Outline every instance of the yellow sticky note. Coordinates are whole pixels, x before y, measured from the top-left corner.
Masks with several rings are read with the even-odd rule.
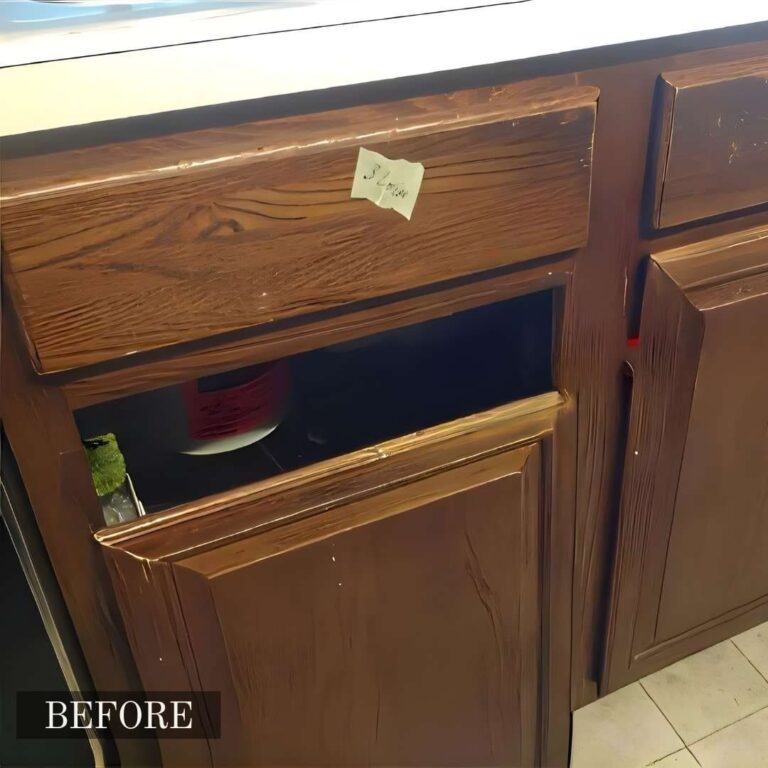
[[[401,159],[391,160],[378,153],[360,147],[357,164],[350,197],[367,199],[382,208],[394,210],[410,220],[420,189],[425,170],[423,165]]]

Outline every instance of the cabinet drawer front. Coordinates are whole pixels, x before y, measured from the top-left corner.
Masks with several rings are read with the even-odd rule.
[[[667,227],[744,209],[768,202],[768,57],[665,74],[660,84],[661,113],[659,127],[655,198],[655,226]]]
[[[38,371],[46,373],[76,368],[154,349],[338,307],[581,246],[587,233],[596,90],[584,87],[549,89],[524,84],[270,121],[68,153],[60,156],[6,162],[4,169],[3,235],[6,274]],[[425,175],[411,220],[350,195],[360,147],[425,165]]]
[[[768,498],[766,481],[768,408],[765,396],[768,384],[768,230],[759,230],[655,255],[648,271],[634,385],[619,532],[608,657],[608,688],[615,688],[699,649],[730,636],[768,616]]]

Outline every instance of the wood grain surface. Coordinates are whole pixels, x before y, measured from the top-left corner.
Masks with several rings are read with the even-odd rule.
[[[768,418],[764,395],[768,372],[768,344],[764,330],[768,322],[768,229],[762,228],[738,235],[731,235],[655,255],[649,268],[635,375],[606,663],[606,687],[611,690],[768,617],[768,571],[763,553],[768,542],[768,489],[764,468],[768,457],[765,428]]]
[[[629,405],[629,386],[624,372],[628,339],[638,334],[638,318],[647,254],[768,223],[768,214],[758,209],[742,217],[704,222],[696,229],[684,228],[646,234],[647,179],[653,176],[648,137],[653,123],[655,90],[661,73],[725,65],[766,56],[768,48],[765,41],[752,44],[717,48],[718,43],[696,52],[625,62],[615,66],[578,72],[578,82],[600,88],[600,103],[595,136],[589,243],[577,252],[564,320],[563,356],[558,367],[557,387],[577,395],[579,415],[578,476],[574,586],[573,707],[583,706],[598,696],[605,645],[606,608],[609,602]]]
[[[150,687],[167,674],[156,659],[171,652],[170,669],[183,668],[188,652],[193,654],[201,688],[222,691],[224,738],[211,743],[213,765],[420,765],[424,764],[566,766],[568,749],[570,672],[567,652],[570,609],[574,466],[572,409],[558,395],[548,395],[392,442],[348,458],[285,476],[278,491],[270,481],[243,494],[228,494],[197,514],[175,512],[98,534],[112,565],[125,620],[136,627],[130,638],[145,684]],[[180,651],[160,641],[152,616],[159,612],[167,626],[169,613],[162,597],[169,589],[180,597],[184,623],[174,625]],[[200,532],[201,514],[241,519],[228,536],[216,528],[216,539]],[[162,745],[167,765],[183,765],[173,756],[174,745]],[[141,579],[142,607],[130,596]],[[165,580],[170,566],[176,589]],[[401,469],[406,463],[415,467],[407,477]],[[277,507],[263,503],[272,494]]]
[[[14,160],[4,166],[3,233],[6,277],[28,336],[32,358],[41,373],[61,371],[306,314],[578,247],[586,242],[596,89],[583,87],[535,90],[529,86],[489,89],[268,122],[96,150],[50,157],[47,175],[30,180],[40,161]],[[412,221],[349,195],[359,146],[423,164],[427,168]]]
[[[538,456],[535,445],[479,462],[348,507],[174,565],[174,571],[204,689],[219,689],[222,668],[228,666],[223,714],[230,736],[213,745],[216,765],[415,765],[434,764],[534,766],[537,746],[541,609],[539,577],[542,503]],[[248,610],[243,612],[243,594],[249,595]]]
[[[661,115],[656,168],[654,222],[657,227],[668,227],[768,203],[768,56],[667,73],[662,76],[659,93]]]

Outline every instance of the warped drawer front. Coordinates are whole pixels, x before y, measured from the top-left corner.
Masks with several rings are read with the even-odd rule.
[[[661,115],[657,158],[654,221],[655,226],[663,228],[748,208],[768,202],[768,57],[663,74],[661,84]]]
[[[4,166],[3,231],[5,274],[38,372],[61,371],[324,310],[579,247],[587,238],[592,147],[597,91],[590,87],[543,88],[529,84],[485,89],[195,132],[6,162]],[[360,148],[364,147],[386,156],[424,164],[425,174],[411,220],[350,195]]]

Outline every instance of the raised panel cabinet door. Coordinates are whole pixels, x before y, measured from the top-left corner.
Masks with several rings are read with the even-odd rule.
[[[537,446],[531,446],[425,481],[315,521],[301,522],[175,565],[174,574],[203,688],[223,691],[223,723],[237,733],[221,752],[222,764],[277,765],[533,765],[537,726],[540,613],[539,595],[541,484]]]
[[[608,635],[604,688],[613,689],[768,618],[768,378],[768,229],[758,229],[653,256],[648,270],[637,359],[633,360],[634,383]]]
[[[181,522],[182,531],[174,531],[173,515],[162,520],[155,536],[137,527],[133,533],[105,532],[102,538],[145,689],[220,691],[222,733],[195,756],[176,740],[160,740],[165,765],[260,766],[566,766],[570,707],[568,661],[572,551],[573,443],[555,423],[570,423],[570,405],[562,404],[503,427],[496,417],[482,431],[475,416],[426,437],[412,436],[379,446],[380,458],[355,481],[341,466],[318,482],[279,491],[274,499],[262,488],[240,504],[242,526],[250,512],[275,506],[273,522],[253,525],[246,534],[228,537],[222,525],[220,542],[194,543],[205,523],[199,517]],[[416,440],[422,446],[399,457],[398,443]],[[321,506],[316,514],[295,514],[304,504]]]

